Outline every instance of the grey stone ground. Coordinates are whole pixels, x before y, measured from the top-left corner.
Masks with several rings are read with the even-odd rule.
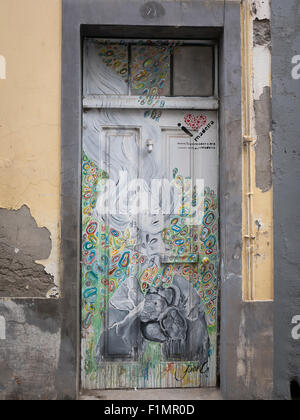
[[[178,400],[176,401],[185,400],[223,400],[220,390],[215,388],[207,389],[209,388],[204,389],[168,389],[142,390],[134,391],[130,390],[96,391],[86,392],[80,396],[80,400],[143,400]]]

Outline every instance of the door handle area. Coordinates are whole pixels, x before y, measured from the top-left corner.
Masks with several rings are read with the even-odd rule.
[[[153,144],[154,146],[152,139],[148,139],[146,142],[146,145],[148,153],[152,153],[153,149]]]

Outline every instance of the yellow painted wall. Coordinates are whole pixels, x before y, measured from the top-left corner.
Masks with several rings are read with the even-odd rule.
[[[267,49],[263,65],[256,62],[253,58],[253,27],[252,0],[243,0],[241,9],[242,29],[242,97],[243,135],[254,139],[249,148],[251,154],[250,159],[247,150],[247,146],[243,145],[243,253],[243,300],[263,301],[274,300],[274,271],[273,242],[273,188],[263,193],[256,185],[255,151],[255,143],[257,139],[255,128],[254,100],[257,93],[261,88],[261,80],[271,89],[271,63],[269,59],[270,53]],[[259,0],[254,0],[257,8],[261,7],[267,10],[271,6],[266,2],[263,6]],[[249,206],[248,193],[251,193],[251,203]],[[270,135],[270,148],[272,145],[271,133],[265,133]],[[250,246],[250,268],[249,265],[249,244]],[[251,214],[251,220],[249,216],[249,210]],[[249,185],[249,175],[251,180]]]
[[[273,279],[274,275],[273,264],[274,264],[273,253],[273,188],[267,192],[261,192],[259,189],[255,188],[254,193],[254,213],[255,235],[256,237],[254,251],[254,278],[255,282],[254,287],[255,294],[254,296],[255,300],[273,300],[274,296],[274,288]]]
[[[47,227],[51,233],[52,251],[49,260],[43,262],[47,271],[55,276],[56,283],[59,283],[60,197],[60,102],[61,70],[61,0],[0,0],[0,55],[4,56],[7,64],[5,80],[0,79],[0,207],[12,209],[17,209],[26,204],[40,227]]]

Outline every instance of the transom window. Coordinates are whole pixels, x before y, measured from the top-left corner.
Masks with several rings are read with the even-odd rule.
[[[180,41],[138,41],[91,39],[86,39],[84,46],[85,62],[84,95],[117,95],[142,97],[149,102],[149,98],[166,97],[212,97],[217,96],[216,73],[216,45],[212,42],[195,43]],[[115,77],[108,78],[108,72],[113,68]]]

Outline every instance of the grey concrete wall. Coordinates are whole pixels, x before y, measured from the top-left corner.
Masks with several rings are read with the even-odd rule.
[[[221,307],[220,374],[221,388],[223,395],[226,399],[271,399],[273,388],[273,307],[272,302],[243,302],[242,293],[242,188],[241,180],[242,174],[241,68],[241,29],[239,25],[240,4],[226,3],[224,18],[224,35],[222,40],[220,85],[221,89],[221,128],[220,132],[221,140],[220,158],[221,162],[220,180],[221,216]],[[260,130],[260,135],[269,137],[269,113],[265,113],[266,123]],[[264,165],[266,173],[270,178],[270,167]],[[268,162],[268,154],[263,151],[260,155],[266,155],[263,162]]]
[[[1,324],[0,355],[0,400],[28,400],[33,399],[52,400],[57,398],[56,376],[60,349],[60,336],[61,322],[59,312],[59,304],[58,300],[34,299],[0,299],[0,317],[5,320],[5,325]]]
[[[288,399],[292,397],[290,390],[290,382],[294,380],[300,387],[300,340],[292,338],[292,320],[295,315],[300,315],[300,260],[299,256],[300,220],[300,147],[299,135],[300,131],[300,70],[294,73],[299,73],[299,79],[292,78],[292,71],[295,66],[292,62],[293,57],[300,54],[300,0],[272,0],[272,40],[273,62],[273,122],[274,204],[275,242],[275,309],[274,332],[274,398]],[[299,396],[299,389],[296,385],[293,392]]]
[[[61,333],[60,306],[59,300],[50,298],[54,284],[54,278],[45,271],[44,267],[35,261],[48,258],[52,248],[50,233],[46,228],[39,228],[28,207],[23,206],[18,210],[0,209],[0,400],[56,399],[57,395],[56,386],[56,375],[59,358]]]

